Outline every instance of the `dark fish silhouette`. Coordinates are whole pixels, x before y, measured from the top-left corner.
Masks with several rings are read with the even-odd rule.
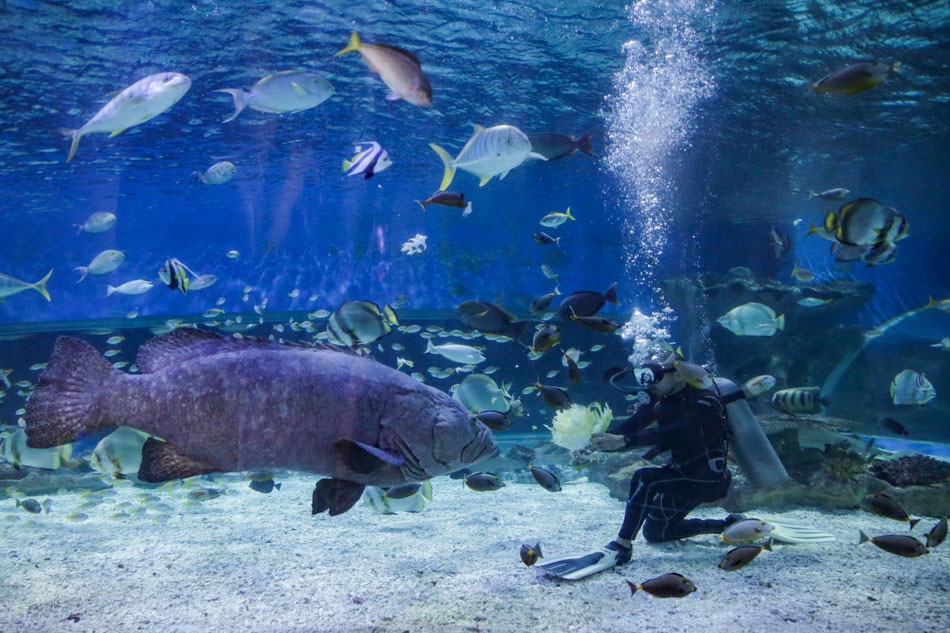
[[[519,340],[527,326],[536,321],[517,320],[517,317],[499,305],[487,301],[475,300],[469,300],[461,303],[457,308],[457,315],[460,321],[469,328],[485,333],[500,335]]]
[[[591,139],[594,133],[590,132],[579,138],[573,135],[568,135],[553,133],[543,133],[529,134],[528,138],[531,143],[532,151],[539,154],[549,160],[556,160],[580,151],[592,156],[597,157],[592,148]]]
[[[181,328],[143,344],[136,361],[141,374],[126,374],[112,367],[88,342],[61,336],[26,408],[27,445],[38,448],[59,445],[108,427],[130,426],[166,440],[149,439],[144,446],[139,478],[148,482],[166,481],[210,472],[285,469],[305,471],[332,477],[318,482],[314,495],[314,512],[343,513],[358,500],[365,485],[388,486],[423,480],[458,469],[497,451],[488,429],[448,395],[370,359],[323,347],[297,347],[261,340],[226,338],[210,332]]]
[[[882,417],[879,421],[880,426],[884,429],[902,436],[909,436],[910,432],[902,424],[890,417]]]
[[[529,463],[528,467],[538,484],[550,492],[557,492],[562,490],[561,484],[557,476],[549,470],[534,465]]]
[[[523,563],[527,566],[532,566],[536,563],[538,559],[543,557],[541,552],[540,543],[535,544],[537,545],[531,546],[524,544],[522,545],[520,551],[520,556]]]
[[[879,548],[889,553],[905,557],[912,558],[920,556],[929,553],[927,548],[919,541],[914,537],[903,535],[886,535],[875,537],[869,537],[861,530],[860,535],[859,545],[867,542],[871,542]]]
[[[635,594],[637,590],[642,590],[658,598],[678,598],[683,597],[697,590],[697,588],[691,581],[681,574],[675,573],[669,573],[646,581],[639,585],[627,580],[627,582],[631,590],[631,595]]]
[[[616,285],[614,282],[605,292],[589,291],[579,291],[571,293],[564,298],[557,309],[557,313],[560,318],[568,321],[578,317],[589,317],[597,313],[607,302],[618,304]]]
[[[898,502],[888,495],[881,493],[867,494],[862,501],[862,505],[865,510],[886,518],[890,518],[895,520],[909,522],[910,530],[912,530],[921,519],[911,519],[908,514]]]

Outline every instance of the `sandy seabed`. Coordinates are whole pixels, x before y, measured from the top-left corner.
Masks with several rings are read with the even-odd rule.
[[[309,506],[314,477],[296,474],[279,477],[283,488],[270,494],[256,493],[237,475],[169,490],[148,490],[125,483],[105,493],[61,492],[53,497],[49,513],[31,515],[8,499],[0,502],[3,547],[0,568],[0,632],[161,632],[498,632],[701,632],[718,631],[795,632],[950,631],[950,542],[915,560],[891,555],[869,544],[857,546],[859,528],[871,535],[906,532],[907,525],[858,511],[832,514],[810,510],[762,515],[815,526],[838,536],[833,543],[776,545],[739,572],[723,572],[716,567],[729,546],[710,535],[656,546],[637,540],[631,564],[576,582],[554,581],[521,564],[519,546],[539,542],[547,558],[598,549],[615,535],[624,507],[603,486],[579,481],[553,494],[533,484],[511,483],[499,491],[476,493],[445,477],[433,481],[434,501],[420,514],[380,515],[361,504],[339,517],[311,516]],[[639,591],[632,597],[625,580],[640,582],[667,572],[681,572],[698,586],[698,591],[682,599],[658,599]],[[223,496],[200,502],[191,500],[188,493],[201,486],[225,488]],[[921,539],[937,519],[925,517],[913,532]],[[702,509],[695,516],[722,517],[722,510]]]

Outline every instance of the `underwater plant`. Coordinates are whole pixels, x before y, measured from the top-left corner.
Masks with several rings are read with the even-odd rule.
[[[552,433],[552,443],[572,451],[582,450],[587,446],[593,433],[602,433],[614,418],[609,406],[595,403],[588,406],[574,404],[568,408],[558,411],[553,420],[553,426],[546,426]]]

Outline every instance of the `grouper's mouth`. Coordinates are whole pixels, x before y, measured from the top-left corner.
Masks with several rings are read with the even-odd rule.
[[[493,440],[491,430],[486,427],[482,427],[478,432],[474,439],[470,442],[462,449],[460,457],[463,464],[471,464],[488,457],[496,455],[500,452],[498,447]]]

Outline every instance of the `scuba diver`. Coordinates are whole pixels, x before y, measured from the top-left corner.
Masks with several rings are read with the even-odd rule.
[[[567,580],[576,580],[630,561],[632,543],[641,528],[646,541],[655,543],[704,534],[719,534],[734,521],[745,517],[731,514],[723,520],[686,519],[687,514],[703,503],[715,501],[726,497],[731,480],[727,459],[730,430],[725,407],[716,387],[699,388],[689,384],[674,365],[675,353],[663,360],[654,357],[631,370],[639,388],[646,388],[649,399],[643,399],[629,418],[614,421],[605,433],[593,434],[591,445],[601,451],[614,451],[644,446],[653,446],[643,457],[649,460],[665,451],[670,451],[670,460],[666,466],[641,468],[633,474],[623,522],[616,538],[600,550],[579,556],[561,558],[537,566],[548,574]]]

